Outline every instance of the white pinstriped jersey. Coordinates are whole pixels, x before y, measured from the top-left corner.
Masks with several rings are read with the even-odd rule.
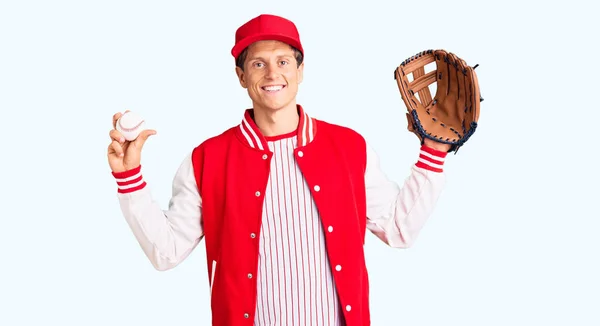
[[[279,325],[343,325],[343,319],[340,309],[335,286],[332,276],[325,246],[325,239],[318,212],[300,170],[295,163],[293,151],[297,145],[296,132],[287,137],[267,138],[269,149],[274,153],[265,197],[260,238],[256,312],[254,326]]]

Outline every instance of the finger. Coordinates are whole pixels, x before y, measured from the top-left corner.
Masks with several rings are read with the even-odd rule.
[[[464,113],[467,118],[469,117],[469,109],[471,109],[473,104],[472,100],[473,92],[473,85],[471,81],[471,77],[472,70],[470,67],[466,66],[464,68],[465,75],[464,76],[465,85],[464,88],[465,88],[464,97]]]
[[[468,89],[469,91],[468,96],[467,109],[468,107],[467,117],[470,118],[469,122],[474,121],[478,121],[479,116],[480,100],[480,94],[478,81],[477,76],[473,68],[467,65],[466,70],[467,75],[466,77]]]
[[[466,87],[470,86],[466,84],[466,65],[465,61],[455,55],[454,57],[456,64],[456,69],[458,88],[458,92],[457,97],[458,104],[457,108],[462,110],[466,108],[467,95],[469,91]]]
[[[448,92],[454,95],[453,99],[455,102],[458,98],[459,88],[458,77],[458,73],[457,69],[458,65],[456,56],[452,53],[448,53],[447,58],[448,70],[449,84],[449,88]]]
[[[130,110],[125,110],[123,113],[119,112],[114,114],[112,120],[113,124],[113,128],[117,129],[116,128],[116,123],[121,116],[128,112],[130,112]]]
[[[437,86],[436,94],[439,100],[443,99],[448,93],[449,81],[448,76],[448,65],[446,61],[446,51],[442,50],[437,50],[435,53],[435,58],[437,73],[437,83],[436,88]]]
[[[108,149],[108,154],[110,155],[114,155],[119,157],[123,157],[124,155],[123,147],[121,146],[119,142],[115,141],[112,141],[109,146]]]
[[[152,129],[146,129],[140,133],[134,142],[136,147],[140,149],[141,150],[143,146],[149,137],[156,134],[156,131]]]
[[[124,137],[118,130],[114,129],[112,129],[111,131],[110,129],[109,135],[111,139],[111,140],[116,141],[120,143],[124,143],[125,142],[125,138]]]
[[[120,112],[116,113],[115,113],[112,118],[112,124],[114,129],[116,129],[116,124],[118,120],[122,115],[122,113]]]

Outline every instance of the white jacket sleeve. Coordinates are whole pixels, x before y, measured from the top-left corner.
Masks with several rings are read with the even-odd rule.
[[[407,248],[413,244],[426,221],[432,213],[437,200],[443,189],[445,182],[445,178],[443,170],[443,164],[447,153],[435,150],[424,146],[420,148],[419,158],[416,164],[411,167],[411,172],[401,187],[396,183],[388,178],[381,169],[378,154],[367,144],[367,165],[365,174],[367,209],[367,228],[380,239],[391,247],[398,248]]]
[[[162,210],[158,203],[153,199],[141,172],[141,166],[131,170],[113,174],[117,182],[118,188],[118,197],[123,215],[144,252],[155,268],[162,271],[170,269],[176,266],[188,257],[204,236],[202,227],[201,214],[201,200],[196,183],[190,154],[185,159],[176,172],[172,185],[172,196],[169,202],[168,210]]]

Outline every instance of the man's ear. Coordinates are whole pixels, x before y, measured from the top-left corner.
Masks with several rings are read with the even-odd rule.
[[[300,84],[303,80],[303,74],[304,62],[302,62],[298,68],[297,76],[298,84]]]
[[[243,88],[247,88],[247,84],[246,83],[244,71],[239,67],[236,66],[235,70],[239,80],[240,84]]]

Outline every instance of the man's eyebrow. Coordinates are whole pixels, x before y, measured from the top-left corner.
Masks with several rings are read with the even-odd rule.
[[[265,58],[261,56],[252,56],[247,59],[249,60],[260,60],[265,61]],[[292,58],[295,57],[291,54],[282,54],[275,57],[280,58]]]

